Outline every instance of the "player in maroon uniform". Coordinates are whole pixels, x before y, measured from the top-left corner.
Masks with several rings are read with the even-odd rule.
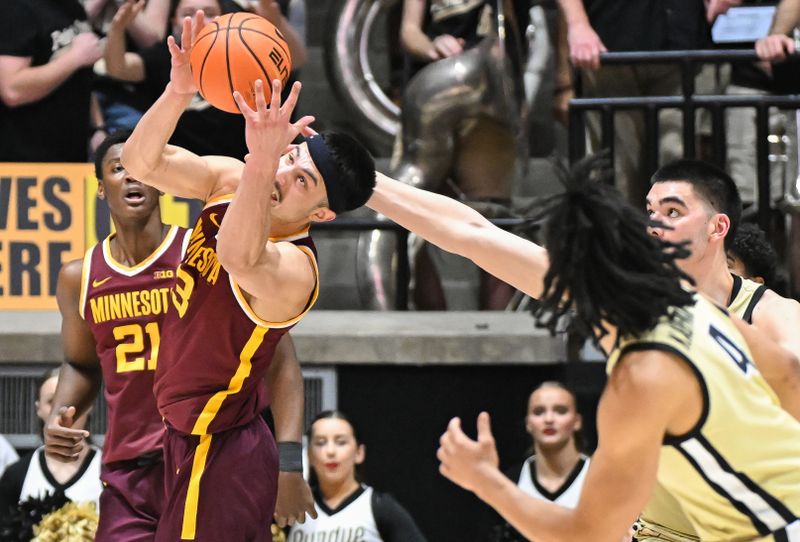
[[[74,458],[87,432],[69,428],[73,420],[93,404],[102,378],[108,405],[108,425],[103,455],[101,513],[96,540],[125,541],[153,540],[163,504],[164,486],[162,444],[164,425],[155,403],[153,377],[161,345],[161,323],[166,312],[173,311],[170,295],[175,273],[189,238],[185,229],[161,224],[158,191],[130,178],[119,162],[122,145],[130,133],[118,132],[103,141],[97,152],[96,171],[99,197],[107,199],[117,233],[90,249],[83,260],[66,263],[59,276],[58,299],[63,318],[62,335],[66,360],[61,369],[61,377],[45,436],[47,453],[66,460]],[[302,378],[289,336],[282,342],[267,378],[275,387],[273,410],[278,434],[286,438],[297,438],[302,430]],[[281,486],[282,513],[295,518],[313,505],[300,475],[294,475]]]
[[[247,162],[216,156],[201,157],[167,143],[179,116],[197,91],[189,69],[190,39],[183,39],[181,49],[170,39],[172,62],[171,81],[162,95],[144,116],[123,150],[123,165],[144,182],[179,196],[198,198],[208,202],[197,223],[178,274],[172,299],[176,309],[167,315],[164,326],[165,340],[155,378],[157,404],[168,425],[165,443],[167,502],[155,540],[261,541],[270,539],[264,528],[272,513],[278,464],[300,468],[300,443],[276,443],[257,414],[262,400],[256,382],[267,368],[276,341],[311,308],[318,290],[316,259],[308,231],[309,223],[333,219],[337,213],[363,205],[374,187],[374,164],[368,153],[353,139],[336,134],[311,137],[299,145],[289,145],[314,119],[306,116],[293,125],[289,120],[300,91],[297,83],[284,104],[280,102],[280,83],[273,83],[273,99],[268,111],[260,82],[255,83],[259,110],[253,112],[236,93],[235,97],[246,118]],[[192,21],[184,21],[183,36],[193,35]],[[203,28],[202,15],[196,15],[194,28]]]

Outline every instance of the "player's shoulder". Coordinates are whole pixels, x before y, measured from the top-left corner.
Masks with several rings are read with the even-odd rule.
[[[75,285],[79,286],[81,282],[82,274],[83,276],[84,260],[82,259],[76,259],[63,264],[59,272],[58,279],[59,284],[63,284],[66,286]]]
[[[773,291],[767,288],[753,310],[752,319],[752,323],[757,326],[764,323],[787,319],[795,319],[796,323],[800,323],[800,303],[795,299],[784,297]]]
[[[208,198],[208,201],[227,195],[234,193],[238,187],[244,167],[244,162],[238,159],[232,157],[215,155],[208,155],[203,157],[211,173],[215,179],[214,187]]]

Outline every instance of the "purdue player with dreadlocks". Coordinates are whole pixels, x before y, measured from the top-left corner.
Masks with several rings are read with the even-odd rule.
[[[478,416],[478,441],[467,438],[455,417],[442,437],[438,455],[444,475],[490,504],[525,536],[537,541],[620,540],[646,503],[657,480],[681,506],[701,540],[800,541],[800,426],[783,408],[754,363],[771,357],[770,366],[783,365],[786,379],[796,379],[797,358],[682,284],[689,277],[678,268],[675,261],[688,255],[685,246],[648,235],[649,219],[624,203],[619,194],[607,184],[587,180],[596,168],[587,162],[570,177],[565,194],[556,197],[547,210],[546,249],[493,226],[474,211],[450,199],[417,190],[382,176],[368,205],[440,247],[473,260],[479,266],[541,301],[540,323],[554,331],[559,317],[574,309],[574,324],[593,333],[599,345],[608,353],[608,381],[598,408],[598,443],[577,508],[570,510],[526,495],[497,469],[497,455],[487,413]]]

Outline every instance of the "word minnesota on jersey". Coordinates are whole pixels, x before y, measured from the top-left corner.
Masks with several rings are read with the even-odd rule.
[[[124,292],[99,296],[89,299],[93,322],[100,323],[111,320],[156,315],[166,313],[170,306],[169,295],[171,288],[164,287],[158,288]]]
[[[205,278],[209,284],[214,285],[218,278],[221,266],[217,258],[215,250],[211,247],[203,246],[206,239],[200,222],[198,222],[191,235],[186,255],[184,259],[184,265],[197,269],[201,276]]]

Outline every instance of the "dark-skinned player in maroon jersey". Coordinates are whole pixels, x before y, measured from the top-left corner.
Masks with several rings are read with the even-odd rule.
[[[281,84],[275,80],[268,109],[260,80],[255,83],[257,110],[250,109],[238,93],[233,94],[246,120],[247,161],[215,156],[200,156],[167,143],[179,117],[197,91],[189,66],[192,39],[183,39],[181,48],[169,39],[172,62],[171,81],[154,105],[146,112],[123,149],[122,164],[141,181],[174,195],[201,199],[207,203],[197,222],[184,259],[176,274],[173,305],[164,322],[163,341],[155,377],[156,403],[168,426],[164,444],[167,502],[158,527],[156,541],[195,540],[237,542],[270,540],[264,527],[272,515],[279,465],[301,466],[300,442],[276,442],[259,416],[260,390],[256,383],[267,367],[276,343],[313,305],[319,288],[315,251],[308,232],[310,223],[334,219],[337,213],[362,206],[372,193],[375,180],[374,162],[365,149],[349,136],[322,133],[295,145],[291,142],[307,129],[312,117],[289,121],[301,88],[296,82],[285,102],[280,102]],[[184,38],[205,25],[200,11],[194,21],[184,20]]]
[[[53,412],[45,430],[46,452],[67,462],[74,458],[88,433],[70,428],[73,420],[92,405],[103,379],[108,407],[108,426],[104,444],[102,476],[105,488],[101,496],[100,519],[96,541],[153,541],[164,501],[163,438],[165,429],[153,395],[153,379],[162,343],[162,323],[165,313],[173,311],[171,295],[175,271],[186,249],[190,231],[161,223],[158,191],[133,179],[120,164],[121,148],[131,132],[116,132],[99,145],[95,164],[99,196],[108,202],[116,233],[87,251],[85,258],[65,264],[59,276],[57,295],[62,317],[62,338],[66,360],[62,367]],[[278,438],[298,440],[302,432],[303,378],[288,334],[280,342],[265,380],[273,391],[272,407]],[[281,480],[276,517],[284,524],[314,509],[308,488],[299,473],[286,473]]]

